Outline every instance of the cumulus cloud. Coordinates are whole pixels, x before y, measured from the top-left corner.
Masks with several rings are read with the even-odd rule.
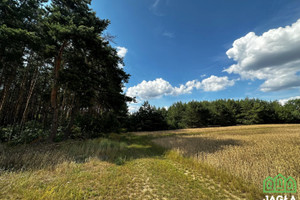
[[[236,83],[235,82],[234,80],[229,80],[227,76],[221,77],[213,76],[212,74],[212,76],[206,79],[205,79],[201,82],[202,88],[205,91],[218,91],[223,90],[227,87],[232,86]]]
[[[173,88],[170,83],[160,78],[157,79],[152,81],[143,81],[139,84],[135,86],[128,88],[126,95],[133,97],[139,97],[144,100],[146,99],[150,99],[160,97],[164,95],[169,95],[172,93],[173,89]]]
[[[179,87],[174,87],[167,81],[161,78],[151,81],[143,81],[139,84],[135,86],[128,88],[126,94],[131,97],[136,97],[142,100],[147,100],[157,98],[164,96],[176,96],[184,94],[188,94],[192,92],[193,89],[208,91],[216,91],[223,90],[228,87],[234,85],[234,80],[228,80],[228,77],[225,76],[223,77],[212,76],[208,78],[201,81],[195,80],[189,81],[184,84],[179,85]]]
[[[140,104],[136,104],[130,103],[128,105],[128,109],[129,113],[133,113],[138,111],[141,105]]]
[[[226,52],[228,58],[233,59],[237,63],[224,70],[225,72],[239,74],[244,79],[252,79],[250,80],[258,79],[266,81],[261,85],[260,90],[266,92],[292,88],[300,86],[300,78],[297,74],[300,70],[300,18],[298,21],[290,26],[282,27],[276,29],[272,29],[258,36],[253,32],[248,33],[247,35],[234,41],[233,47]]]
[[[128,51],[128,49],[124,47],[117,46],[116,49],[117,49],[117,53],[119,57],[124,58],[126,55]]]
[[[297,97],[292,97],[285,99],[280,99],[279,102],[280,104],[285,105],[289,100],[300,99],[300,96],[295,96]]]
[[[128,51],[128,49],[124,47],[117,46],[116,48],[117,50],[117,54],[120,58],[124,58],[126,55]],[[123,64],[119,63],[118,66],[119,68],[123,68],[124,67]]]

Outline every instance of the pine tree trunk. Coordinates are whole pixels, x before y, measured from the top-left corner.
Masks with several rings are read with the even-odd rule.
[[[24,88],[26,81],[27,75],[27,71],[26,71],[23,78],[22,82],[20,86],[19,95],[16,105],[16,108],[14,116],[14,125],[18,120],[18,123],[20,119],[19,117],[19,113],[22,105],[23,99],[25,88]]]
[[[21,123],[21,128],[22,126],[26,121],[27,117],[28,106],[30,102],[31,96],[32,98],[33,91],[35,87],[38,77],[38,68],[37,68],[34,75],[33,80],[31,82],[30,89],[27,99],[25,107],[22,118]]]
[[[55,70],[54,87],[52,88],[51,95],[51,105],[53,110],[52,125],[50,136],[50,140],[53,141],[57,134],[58,122],[58,107],[57,103],[58,83],[58,71],[60,67],[61,62],[61,58],[56,58],[55,61]]]
[[[61,67],[62,57],[63,52],[65,47],[67,44],[66,40],[65,42],[64,40],[63,44],[60,49],[58,54],[55,58],[54,71],[54,80],[53,87],[51,93],[51,104],[53,111],[52,126],[50,135],[50,139],[52,142],[55,138],[57,134],[58,122],[58,115],[59,109],[57,101],[57,95],[59,87],[58,88],[59,71]]]
[[[71,134],[71,130],[74,124],[74,120],[77,113],[77,109],[78,110],[76,105],[72,106],[70,117],[70,121],[68,125],[67,130],[65,132],[65,139],[68,139],[69,138]]]
[[[0,77],[0,89],[2,85],[2,81],[4,77],[4,69],[2,69]]]
[[[44,107],[43,112],[43,120],[42,121],[43,125],[43,129],[46,130],[47,126],[48,118],[48,109],[45,108],[48,108],[46,104],[43,104],[43,109]]]
[[[2,100],[0,106],[0,114],[2,115],[3,108],[6,102],[8,96],[8,92],[11,86],[12,80],[13,80],[13,76],[11,76],[8,81],[6,85],[4,87],[3,95]]]

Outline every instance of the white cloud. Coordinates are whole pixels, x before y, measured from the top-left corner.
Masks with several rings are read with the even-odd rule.
[[[153,4],[151,6],[152,9],[156,8],[158,5],[160,1],[161,0],[155,0]]]
[[[128,51],[128,49],[124,47],[117,46],[116,48],[117,50],[117,54],[120,58],[124,58],[126,55]],[[119,68],[123,68],[125,66],[123,64],[119,63],[118,66]]]
[[[163,0],[154,0],[149,9],[150,9],[151,12],[155,15],[160,17],[165,16],[165,14],[161,12],[159,8],[160,8],[165,5],[166,6],[170,5],[169,4],[169,1],[167,0],[161,1]],[[165,3],[165,4],[162,3],[166,2]]]
[[[213,76],[212,74],[212,76],[206,79],[205,79],[201,82],[202,84],[202,89],[205,91],[217,91],[224,90],[226,88],[235,84],[235,81],[233,80],[228,80],[228,78],[227,76],[221,77]]]
[[[266,81],[261,85],[260,89],[265,92],[270,91],[275,91],[284,89],[288,89],[300,86],[300,78],[297,74],[300,70],[300,18],[298,21],[290,26],[282,27],[276,29],[272,29],[264,33],[260,36],[258,36],[253,32],[248,33],[247,35],[238,39],[233,43],[233,47],[226,52],[227,56],[237,62],[237,63],[224,70],[229,73],[239,74],[244,79],[252,79],[250,80],[258,79]]]
[[[175,38],[175,34],[171,32],[165,31],[165,33],[164,31],[162,35],[169,38]]]
[[[138,105],[131,103],[128,104],[128,109],[129,113],[133,113],[138,111],[141,105]]]
[[[126,55],[128,51],[129,50],[124,47],[117,46],[116,49],[117,49],[117,53],[119,57],[124,58]]]
[[[292,97],[285,99],[281,99],[277,101],[282,105],[286,104],[289,100],[300,99],[300,96],[295,96],[297,97]]]
[[[131,97],[136,97],[142,100],[147,100],[157,98],[164,96],[176,96],[184,94],[190,94],[194,88],[198,90],[202,89],[205,91],[216,91],[223,90],[228,87],[234,85],[234,80],[228,80],[228,77],[225,76],[223,77],[212,76],[208,78],[201,81],[195,80],[189,81],[184,84],[182,84],[178,87],[174,87],[167,81],[161,78],[151,81],[143,81],[139,84],[135,86],[128,88],[126,94]]]
[[[160,97],[164,95],[168,95],[172,94],[173,90],[173,88],[170,83],[160,78],[157,79],[152,81],[143,81],[139,84],[135,86],[131,87],[127,89],[127,95],[133,97],[139,97],[144,100],[149,99],[156,98]]]

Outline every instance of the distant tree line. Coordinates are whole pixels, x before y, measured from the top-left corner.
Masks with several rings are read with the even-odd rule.
[[[127,107],[126,102],[132,100],[123,94],[122,88],[129,78],[128,74],[123,71],[118,65],[123,63],[122,59],[117,55],[117,51],[109,43],[110,37],[104,32],[110,22],[106,20],[99,19],[94,11],[90,8],[91,0],[29,0],[1,0],[0,5],[0,131],[0,141],[31,142],[40,138],[48,138],[52,140],[74,137],[98,137],[101,133],[118,130],[127,116]]]
[[[263,124],[290,123],[300,123],[300,99],[292,100],[288,101],[286,104],[282,105],[277,101],[267,101],[256,99],[251,99],[247,98],[242,100],[226,100],[204,101],[199,102],[197,101],[193,101],[186,103],[179,102],[175,103],[167,109],[163,108],[156,108],[155,106],[151,106],[148,102],[144,102],[138,111],[130,115],[127,124],[128,130],[133,131],[149,131],[169,129],[194,128],[212,126],[225,126],[240,125]]]

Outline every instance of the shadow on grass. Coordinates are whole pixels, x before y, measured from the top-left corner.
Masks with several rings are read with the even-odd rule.
[[[171,137],[147,135],[137,135],[129,134],[113,135],[108,139],[101,138],[90,140],[80,141],[72,140],[58,143],[48,144],[23,145],[15,146],[0,145],[0,174],[6,171],[20,171],[44,169],[53,169],[58,165],[65,162],[85,163],[91,158],[96,158],[100,160],[120,165],[128,161],[136,159],[154,157],[162,157],[168,149],[178,149],[182,150],[185,156],[193,156],[208,153],[213,153],[221,150],[228,146],[233,146],[240,145],[239,141],[230,139],[224,140],[193,136],[185,133]],[[192,137],[181,137],[181,136],[188,135]]]
[[[154,139],[154,142],[159,145],[169,149],[179,149],[186,156],[190,156],[201,155],[210,153],[214,153],[218,151],[221,151],[229,146],[238,146],[242,145],[242,142],[238,140],[228,139],[214,139],[206,137],[196,137],[198,136],[182,137],[178,135],[177,135],[173,137],[166,137],[158,138]],[[183,136],[186,134],[182,134]]]
[[[81,141],[72,140],[59,143],[49,144],[22,145],[16,146],[9,146],[4,144],[0,145],[0,174],[6,171],[23,171],[45,169],[53,169],[58,165],[65,162],[85,163],[91,158],[96,158],[100,160],[120,165],[127,161],[135,159],[151,157],[156,157],[164,155],[165,149],[151,142],[151,138],[148,136],[138,136],[127,134],[123,134],[121,135],[115,135],[109,139],[100,138],[91,140]]]

